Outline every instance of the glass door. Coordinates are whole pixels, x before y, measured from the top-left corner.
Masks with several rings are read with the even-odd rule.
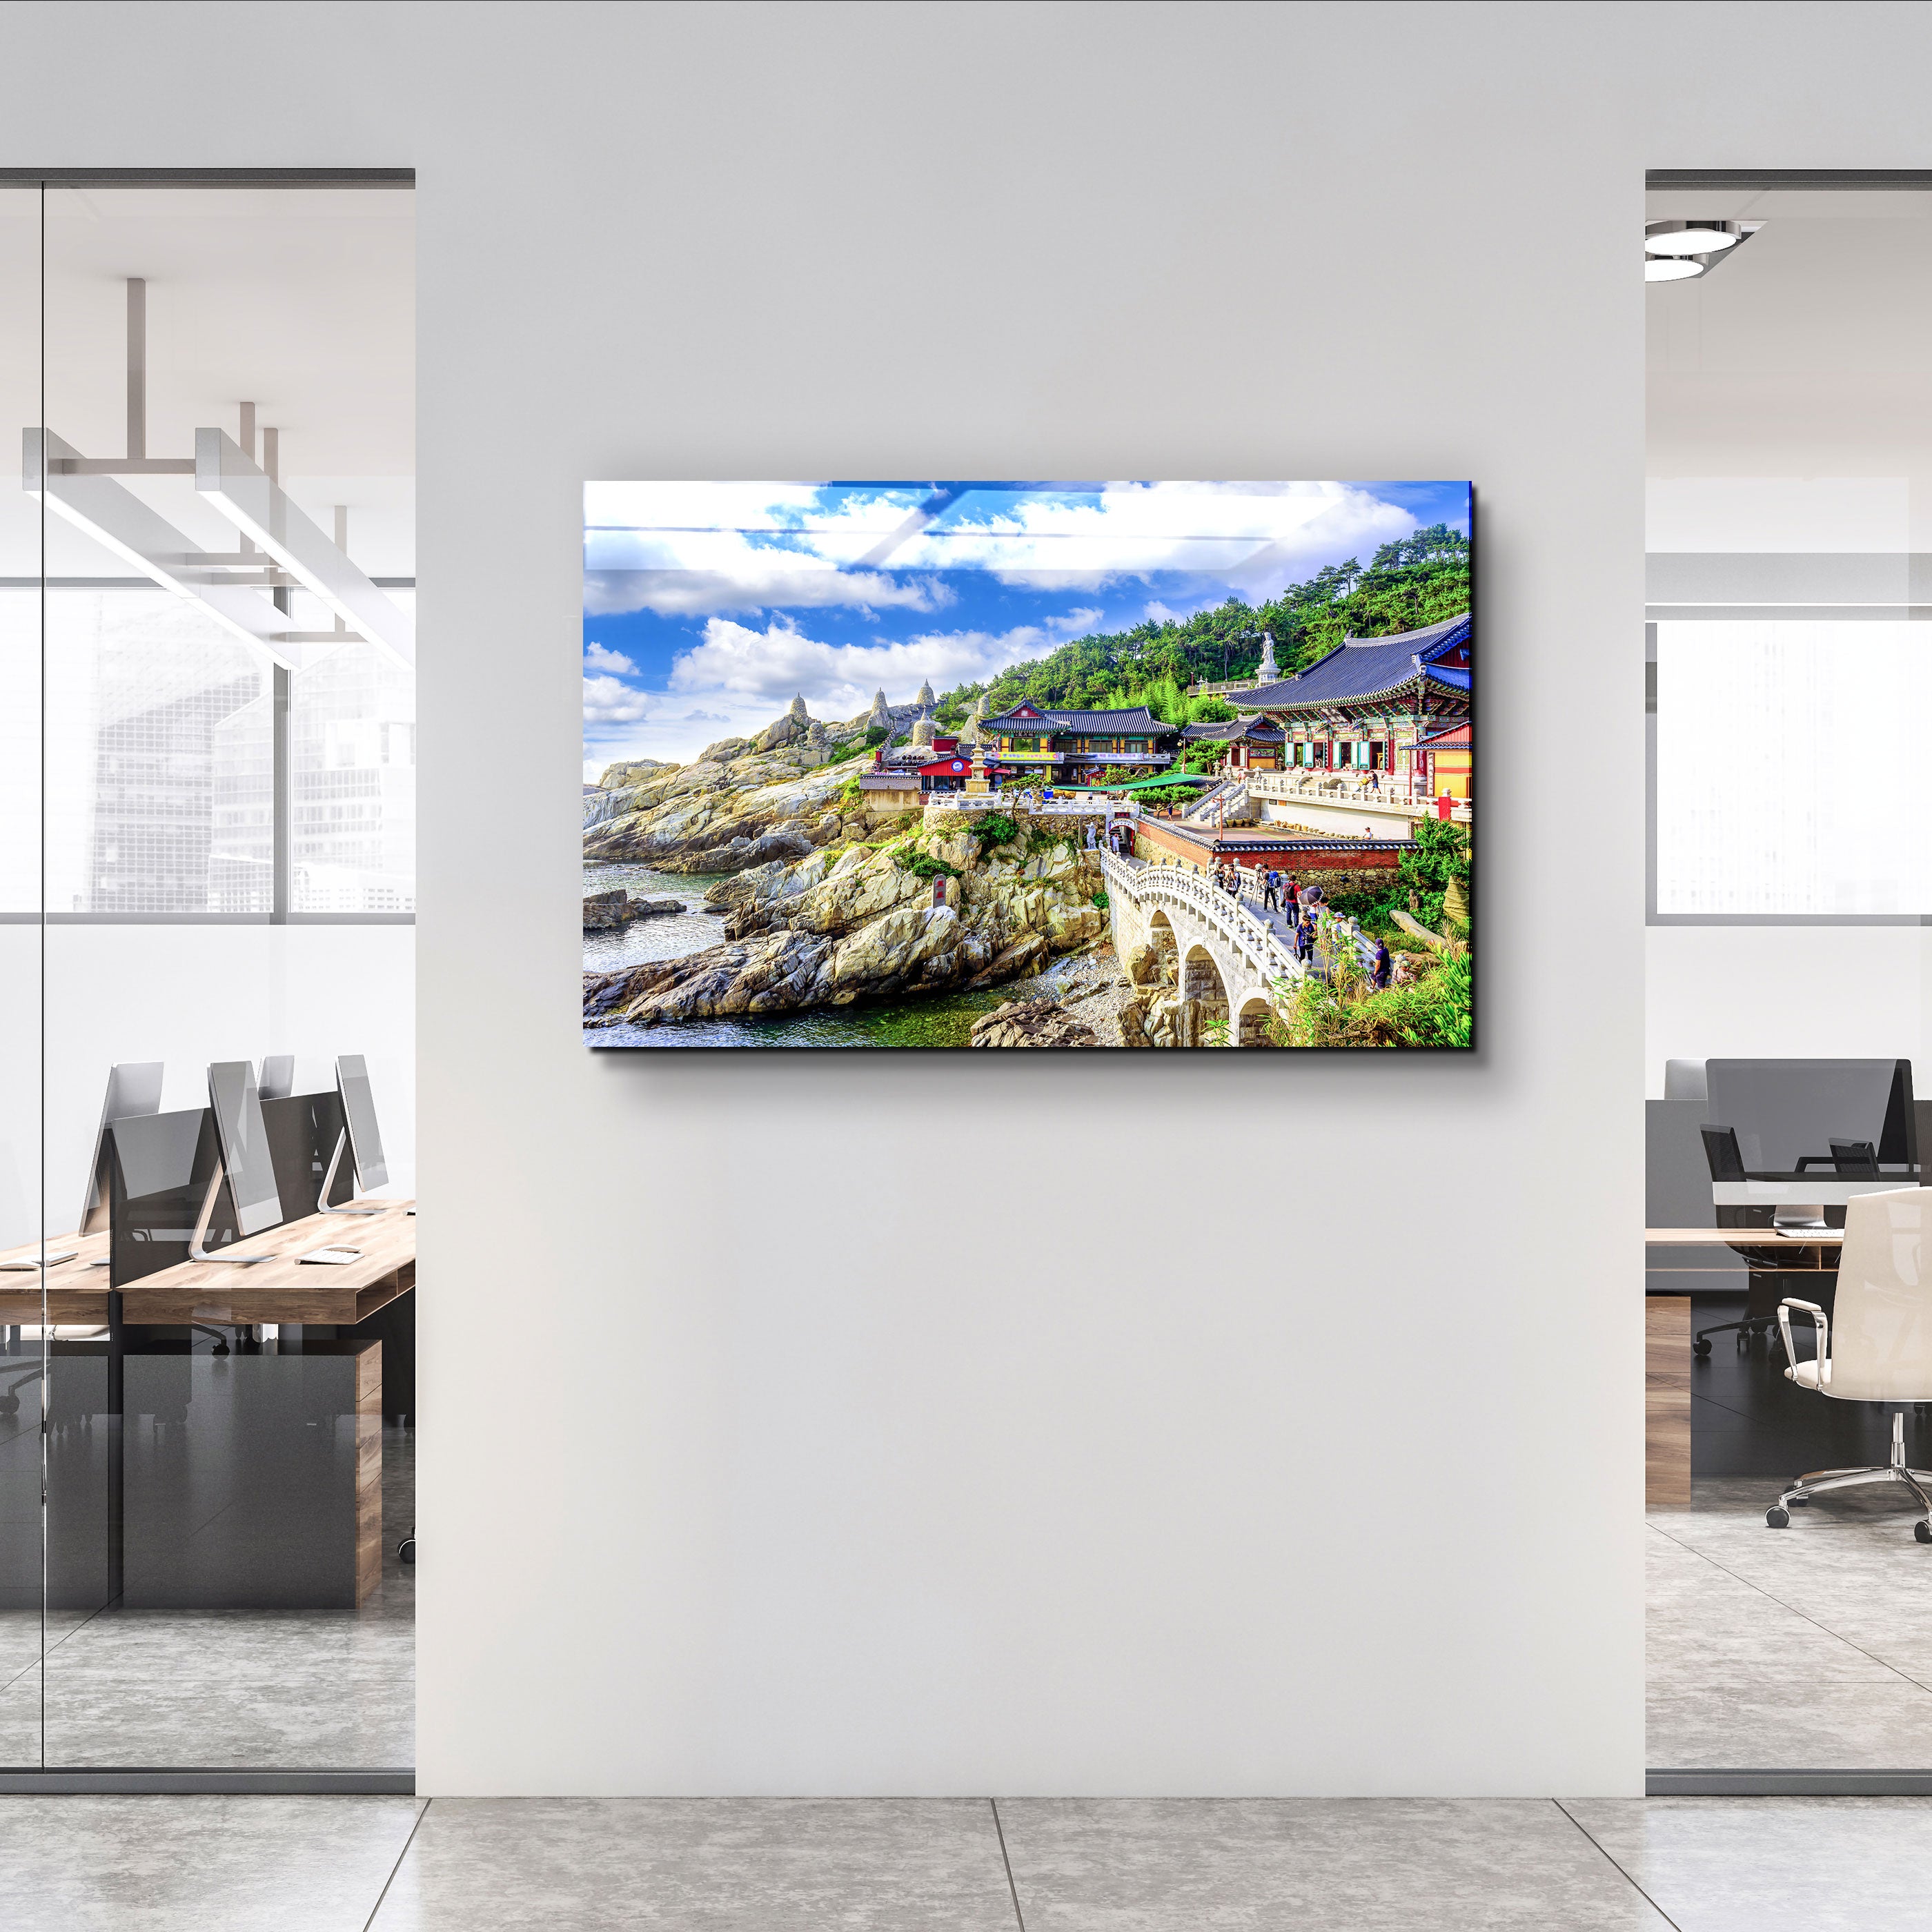
[[[44,1352],[40,1272],[41,1127],[42,601],[41,524],[38,505],[17,488],[0,487],[0,1767],[39,1764],[44,1647],[40,1465]],[[22,433],[40,421],[41,192],[37,183],[0,183],[0,418],[14,441],[7,455],[10,470]]]
[[[8,302],[4,392],[22,443],[22,486],[0,500],[7,701],[4,881],[9,1158],[30,1178],[0,1195],[0,1243],[41,1244],[38,1309],[9,1328],[0,1405],[1,1766],[84,1772],[166,1768],[293,1781],[326,1771],[399,1783],[413,1766],[413,1570],[399,1551],[412,1526],[414,832],[413,218],[406,182],[263,186],[52,181],[8,191],[22,212],[0,224]]]

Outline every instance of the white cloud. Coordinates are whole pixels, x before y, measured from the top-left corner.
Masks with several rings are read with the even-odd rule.
[[[986,680],[1013,662],[1043,656],[1070,636],[1090,628],[1100,612],[1084,610],[998,633],[972,631],[929,633],[880,644],[832,644],[814,640],[781,620],[759,631],[720,616],[708,620],[702,642],[675,659],[670,680],[670,688],[782,704],[800,692],[817,714],[844,716],[863,707],[881,687],[894,701],[904,702],[923,680],[942,690],[962,682]]]
[[[587,484],[585,494],[586,610],[598,615],[647,608],[665,615],[695,615],[784,608],[848,607],[933,610],[952,600],[944,584],[886,574],[868,564],[871,554],[904,533],[926,495],[922,487],[873,488],[823,502],[818,484],[782,483],[644,482]]]
[[[741,556],[721,556],[712,568],[674,566],[586,572],[584,610],[591,616],[612,616],[646,609],[669,616],[755,611],[770,608],[900,608],[928,612],[954,600],[950,588],[930,578],[902,580],[872,572],[845,572],[790,550],[757,549],[740,544]]]
[[[606,675],[583,679],[583,714],[586,724],[627,723],[643,720],[654,707],[652,697],[624,684],[616,677]]]
[[[1109,483],[1096,494],[1042,495],[978,512],[969,498],[963,520],[944,523],[910,541],[892,556],[893,566],[909,570],[973,568],[989,571],[1003,582],[1035,588],[1096,588],[1109,583],[1168,572],[1193,572],[1266,593],[1309,568],[1409,532],[1415,521],[1408,512],[1343,482],[1237,483]]]
[[[874,488],[824,502],[814,484],[684,483],[598,484],[586,486],[586,609],[593,615],[637,610],[692,616],[831,607],[934,610],[952,598],[942,572],[975,569],[1034,590],[1093,588],[1161,573],[1194,572],[1265,596],[1316,568],[1408,533],[1416,526],[1410,513],[1345,482],[1115,482],[1086,492],[969,493],[927,526],[921,522],[923,486]]]
[[[593,670],[620,674],[636,674],[637,665],[627,655],[609,649],[593,640],[585,646],[584,659]]]

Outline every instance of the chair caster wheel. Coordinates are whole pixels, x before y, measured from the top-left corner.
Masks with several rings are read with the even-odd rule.
[[[10,1416],[17,1413],[20,1406],[19,1398],[11,1394],[0,1398],[0,1414]]]
[[[416,1538],[412,1535],[404,1539],[398,1544],[397,1554],[399,1562],[412,1565],[416,1563]]]
[[[1932,1544],[1932,1524],[1922,1519],[1914,1524],[1915,1538],[1921,1544]]]
[[[1712,1345],[1708,1340],[1700,1339],[1694,1342],[1694,1354],[1700,1358],[1708,1358],[1712,1353]]]
[[[1767,1510],[1766,1520],[1768,1526],[1774,1528],[1782,1528],[1788,1526],[1790,1520],[1788,1512],[1784,1507],[1774,1505]]]

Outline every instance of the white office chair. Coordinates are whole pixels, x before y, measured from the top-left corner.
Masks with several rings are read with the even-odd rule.
[[[1932,1283],[1922,1267],[1923,1235],[1932,1190],[1922,1187],[1856,1196],[1848,1203],[1833,1315],[1828,1319],[1817,1304],[1791,1298],[1780,1302],[1778,1318],[1787,1360],[1786,1378],[1834,1400],[1906,1404],[1932,1400]],[[1905,1462],[1904,1411],[1894,1408],[1891,1462],[1882,1467],[1819,1471],[1801,1476],[1766,1512],[1768,1526],[1781,1528],[1789,1523],[1788,1509],[1825,1492],[1875,1483],[1898,1482],[1911,1492],[1922,1513],[1913,1530],[1919,1543],[1932,1544],[1932,1472],[1910,1468]],[[1792,1344],[1791,1313],[1794,1310],[1811,1318],[1816,1334],[1816,1359],[1800,1363]]]

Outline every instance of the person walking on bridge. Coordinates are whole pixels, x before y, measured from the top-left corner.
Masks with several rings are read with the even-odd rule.
[[[1296,877],[1291,872],[1287,879],[1285,890],[1283,910],[1292,927],[1299,922],[1300,890]]]
[[[1266,872],[1264,878],[1262,907],[1264,911],[1280,910],[1280,904],[1279,892],[1280,875],[1274,868],[1270,866]]]

